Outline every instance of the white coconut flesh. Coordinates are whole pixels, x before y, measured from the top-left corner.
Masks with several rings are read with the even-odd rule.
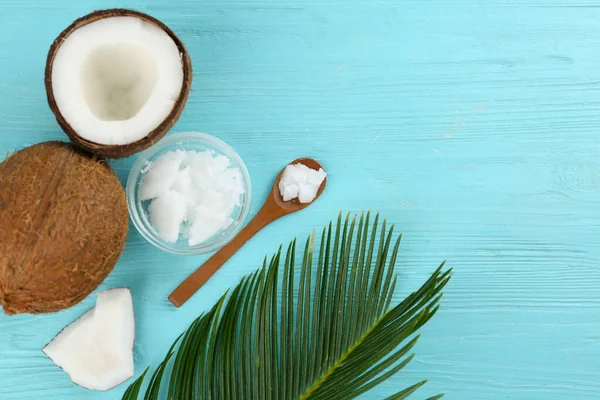
[[[109,17],[88,24],[70,33],[58,49],[52,65],[52,89],[57,106],[64,119],[82,139],[102,145],[126,145],[144,138],[165,120],[174,107],[183,85],[183,72],[182,57],[176,44],[168,34],[156,25],[134,17]]]
[[[133,349],[134,341],[134,318],[132,298],[129,289],[120,289],[109,290],[99,293],[95,308],[87,312],[60,332],[42,351],[58,366],[66,372],[74,383],[87,389],[105,391],[115,387],[129,379],[134,375]]]

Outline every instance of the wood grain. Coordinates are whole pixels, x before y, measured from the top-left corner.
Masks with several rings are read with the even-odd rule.
[[[416,358],[407,371],[385,383],[366,398],[381,398],[423,377],[431,380],[415,399],[446,391],[447,399],[526,400],[587,400],[600,398],[600,134],[599,6],[592,0],[377,0],[369,1],[179,0],[125,0],[118,5],[140,9],[166,22],[187,45],[194,67],[194,81],[188,104],[174,131],[198,130],[214,134],[232,145],[246,161],[253,180],[254,214],[266,198],[275,175],[288,160],[307,155],[321,161],[330,175],[327,190],[315,206],[274,223],[249,242],[195,297],[177,311],[165,297],[206,258],[181,258],[158,252],[132,231],[123,257],[102,287],[131,286],[137,321],[136,373],[159,362],[171,343],[190,322],[242,276],[260,266],[264,256],[296,236],[304,237],[336,216],[339,211],[379,210],[405,234],[400,258],[397,300],[418,285],[445,257],[456,268],[439,313],[424,330]],[[99,0],[0,0],[0,154],[44,140],[65,138],[46,104],[43,82],[44,58],[54,37],[77,17],[106,6]],[[81,305],[56,315],[8,318],[0,314],[0,399],[116,399],[125,388],[102,394],[79,389],[39,351],[64,326],[93,305],[94,295]],[[124,182],[134,158],[112,163]]]

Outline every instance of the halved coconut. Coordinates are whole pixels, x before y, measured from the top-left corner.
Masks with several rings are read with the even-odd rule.
[[[88,311],[64,329],[48,344],[42,350],[53,362],[67,373],[73,382],[87,389],[105,391],[115,387],[129,379],[134,375],[134,366],[133,353],[135,324],[133,306],[130,290],[125,288],[109,290],[99,293],[95,308]]]
[[[49,104],[60,125],[73,142],[84,149],[95,154],[116,158],[125,157],[149,147],[163,137],[178,119],[186,103],[192,79],[191,63],[184,45],[168,27],[151,16],[136,11],[121,9],[108,9],[94,12],[77,20],[62,32],[51,46],[47,60],[45,75],[45,84]]]

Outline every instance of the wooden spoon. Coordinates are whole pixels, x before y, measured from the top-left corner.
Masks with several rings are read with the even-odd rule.
[[[300,203],[297,198],[289,201],[284,201],[279,191],[278,185],[283,173],[283,169],[278,176],[271,192],[263,207],[249,224],[231,241],[217,252],[193,273],[174,290],[169,297],[170,302],[177,307],[183,305],[196,291],[200,289],[221,266],[228,260],[251,238],[264,227],[279,218],[308,207],[312,203]],[[296,164],[301,163],[312,169],[318,170],[323,167],[316,160],[309,158],[300,158],[290,164]],[[313,202],[320,196],[325,188],[327,179],[325,179],[321,185]]]

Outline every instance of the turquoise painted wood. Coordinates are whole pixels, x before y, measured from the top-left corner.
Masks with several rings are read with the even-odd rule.
[[[43,83],[44,60],[51,41],[70,21],[94,9],[117,5],[140,9],[162,19],[178,33],[189,49],[195,67],[193,89],[188,105],[174,131],[197,130],[215,134],[235,147],[247,163],[253,179],[254,214],[265,198],[276,173],[289,160],[309,155],[323,162],[331,176],[327,190],[316,206],[278,221],[252,240],[182,309],[173,308],[166,297],[205,257],[176,258],[151,247],[132,229],[124,255],[101,289],[128,285],[133,290],[136,313],[136,374],[160,361],[171,343],[196,315],[210,307],[227,288],[260,265],[263,257],[297,235],[304,236],[336,216],[339,211],[379,210],[405,234],[399,265],[398,300],[417,285],[446,257],[456,273],[446,292],[441,311],[424,330],[417,357],[406,370],[365,397],[378,399],[424,377],[431,380],[414,398],[446,392],[448,399],[525,400],[585,400],[600,399],[600,7],[592,0],[295,0],[161,0],[110,2],[98,0],[0,0],[0,154],[44,140],[65,138],[47,107]],[[94,305],[95,294],[78,306],[55,315],[6,317],[0,313],[0,398],[4,400],[55,399],[118,399],[125,385],[103,395],[78,388],[39,351],[65,325]],[[135,158],[112,162],[123,182]]]

